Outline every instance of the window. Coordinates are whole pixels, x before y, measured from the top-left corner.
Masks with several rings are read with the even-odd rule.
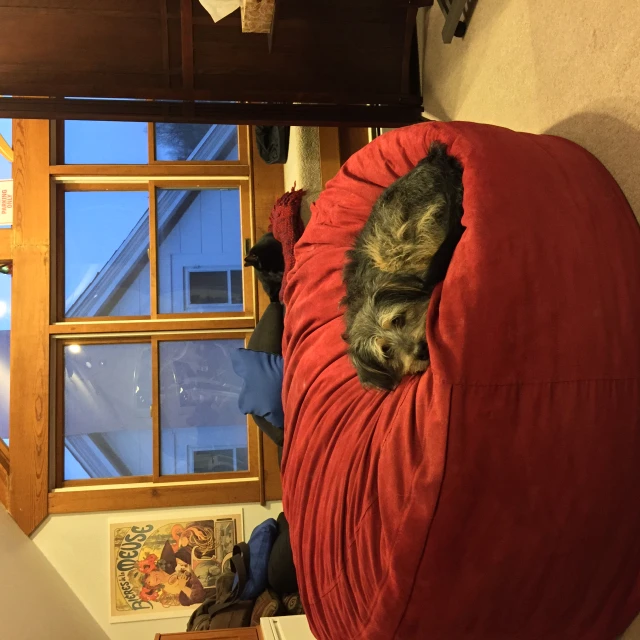
[[[237,126],[141,124],[75,121],[53,126],[62,135],[63,147],[53,151],[67,163],[51,167],[57,191],[51,223],[57,245],[53,286],[56,314],[50,333],[55,344],[53,362],[55,389],[53,396],[55,455],[54,490],[85,485],[187,482],[191,480],[257,478],[257,433],[237,406],[242,384],[231,367],[231,351],[243,347],[255,323],[253,273],[243,265],[243,249],[252,237],[249,182],[241,168],[236,177],[225,163],[246,159],[246,144],[240,145]],[[147,154],[152,147],[158,160],[154,170]],[[206,167],[208,161],[221,163]]]
[[[241,195],[239,188],[177,189],[156,188],[155,192],[158,246],[158,279],[159,313],[164,314],[207,313],[218,311],[238,312],[243,310],[242,278],[243,260],[243,236],[240,199]]]
[[[269,207],[282,193],[282,167],[249,163],[249,127],[202,128],[202,140],[173,151],[161,151],[155,126],[147,125],[147,161],[137,162],[141,137],[112,135],[119,157],[95,157],[90,125],[82,136],[65,141],[65,124],[22,119],[13,125],[14,171],[21,203],[16,209],[21,233],[0,229],[0,258],[13,266],[15,278],[0,274],[13,289],[13,309],[8,292],[0,292],[0,317],[4,294],[8,313],[21,318],[12,328],[21,350],[11,363],[14,386],[20,380],[19,392],[11,404],[11,420],[20,437],[10,438],[11,450],[0,439],[0,500],[7,500],[14,518],[25,532],[32,533],[48,514],[252,502],[281,498],[277,449],[260,439],[255,424],[237,411],[240,384],[228,362],[228,355],[247,342],[266,297],[256,289],[254,272],[243,265],[244,248],[268,225]],[[3,397],[0,383],[0,429],[7,435],[6,392]],[[206,155],[216,135],[221,153]],[[8,356],[0,352],[0,369]]]
[[[197,449],[247,449],[249,443],[246,417],[238,410],[238,398],[242,384],[231,367],[230,351],[244,346],[244,338],[239,339],[151,340],[128,342],[70,342],[63,346],[64,385],[63,436],[64,455],[59,462],[63,482],[87,479],[133,478],[150,480],[154,475],[160,476],[244,471],[249,470],[246,456],[234,457],[232,469],[220,464],[196,467],[193,463],[193,451]],[[157,419],[160,451],[159,468],[154,470],[154,423]],[[159,411],[156,418],[153,409],[153,390],[159,386]]]
[[[73,120],[58,124],[58,134],[61,139],[57,152],[59,164],[78,165],[142,165],[158,162],[188,162],[197,163],[242,161],[238,127],[233,125],[174,123],[157,123],[153,125],[138,122]],[[0,119],[0,134],[3,125]]]
[[[9,146],[10,148],[12,145],[12,119],[4,118],[0,118],[0,134]]]
[[[148,144],[148,123],[127,122],[91,121],[64,121],[64,160],[66,164],[145,164],[149,161]]]
[[[224,472],[247,468],[248,461],[247,454],[247,447],[243,448],[215,449],[194,450],[192,456],[192,462],[193,472],[198,473]]]
[[[172,123],[155,123],[155,160],[160,161],[195,161],[205,159],[209,161],[238,161],[238,144],[237,127],[233,125],[216,125]]]
[[[243,383],[235,374],[231,366],[230,355],[231,350],[244,347],[244,340],[190,340],[185,341],[161,342],[159,354],[160,372],[160,419],[161,475],[229,471],[248,471],[246,464],[238,466],[235,460],[231,467],[223,469],[218,465],[196,467],[192,462],[194,449],[202,447],[209,449],[248,448],[246,417],[238,410],[238,399]]]
[[[64,481],[71,480],[152,475],[151,364],[150,343],[82,344],[75,342],[64,346],[64,446],[77,462],[67,468],[67,455],[62,462]]]
[[[150,316],[149,241],[149,195],[147,191],[115,191],[102,191],[64,192],[64,310],[66,318],[112,316]]]
[[[13,159],[12,142],[12,119],[0,118],[0,180],[7,180],[12,178],[12,163]]]
[[[230,301],[230,273],[228,270],[222,271],[201,271],[191,270],[189,273],[189,301],[190,305],[213,305],[228,304]]]
[[[210,271],[191,269],[188,274],[189,307],[198,307],[208,305],[220,307],[222,305],[241,305],[243,296],[242,289],[242,271],[238,269],[231,269]]]

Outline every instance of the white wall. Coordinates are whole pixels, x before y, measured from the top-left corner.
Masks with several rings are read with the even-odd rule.
[[[106,640],[107,637],[90,614],[82,605],[77,596],[50,564],[37,547],[19,528],[1,505],[0,508],[0,565],[2,573],[2,585],[0,601],[0,637],[7,640],[67,640],[72,638],[98,640]]]
[[[155,634],[185,631],[188,617],[111,624],[109,620],[109,521],[116,519],[124,522],[152,517],[159,520],[170,518],[182,512],[188,518],[214,514],[236,513],[242,508],[244,519],[244,535],[247,540],[253,529],[269,517],[277,518],[282,509],[282,502],[273,502],[264,507],[255,504],[233,505],[210,507],[186,507],[145,511],[130,511],[50,516],[33,536],[34,545],[39,548],[111,640],[153,640]],[[99,635],[69,634],[69,638],[101,639]],[[11,548],[3,542],[0,553],[12,553]],[[0,632],[0,637],[14,639]],[[3,572],[6,566],[0,561]],[[3,623],[0,617],[0,631]],[[0,607],[5,603],[0,599]],[[28,591],[33,594],[33,587]],[[15,640],[22,640],[16,635]]]

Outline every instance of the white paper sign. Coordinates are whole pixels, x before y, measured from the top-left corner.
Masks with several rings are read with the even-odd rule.
[[[11,226],[13,222],[13,180],[0,180],[0,226]]]
[[[200,2],[204,8],[208,11],[214,21],[217,22],[231,13],[240,7],[240,0],[200,0]]]

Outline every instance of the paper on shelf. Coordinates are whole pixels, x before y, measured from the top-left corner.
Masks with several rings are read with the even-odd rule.
[[[240,7],[240,0],[200,0],[201,5],[204,7],[211,16],[216,23]]]

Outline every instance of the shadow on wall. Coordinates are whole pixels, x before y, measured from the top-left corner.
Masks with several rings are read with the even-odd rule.
[[[66,640],[72,638],[98,640],[109,640],[107,636],[68,585],[35,544],[18,527],[4,508],[0,505],[0,533],[3,543],[0,549],[0,565],[2,569],[4,583],[0,600],[0,636],[9,640],[30,640],[42,638],[48,640]],[[58,540],[59,544],[64,548],[65,540]],[[96,589],[102,589],[102,585],[97,585]]]
[[[589,112],[572,116],[552,126],[543,133],[564,137],[581,145],[597,157],[606,167],[614,177],[623,191],[636,217],[640,221],[640,165],[640,130],[608,113]],[[637,106],[635,113],[639,113]]]

